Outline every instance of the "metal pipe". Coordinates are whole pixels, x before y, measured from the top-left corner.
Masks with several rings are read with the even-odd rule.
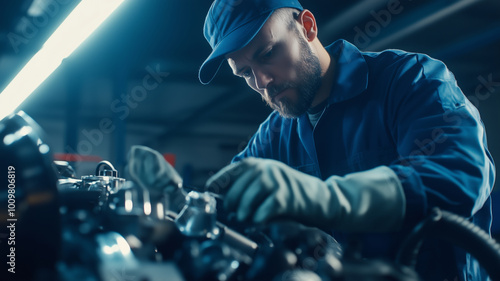
[[[408,25],[397,29],[399,30],[389,35],[374,41],[365,48],[374,51],[381,50],[391,45],[395,42],[434,23],[463,9],[473,4],[480,2],[482,0],[459,0],[450,5],[446,4],[444,7],[436,9],[435,7],[435,3],[430,4],[415,12],[406,18]],[[429,12],[434,10],[436,11],[429,14]],[[422,15],[428,15],[423,17]],[[443,5],[439,3],[438,5]]]
[[[334,16],[332,20],[323,25],[319,31],[321,34],[321,36],[326,38],[328,42],[335,40],[337,36],[341,34],[343,30],[349,28],[357,23],[365,17],[367,12],[373,10],[378,9],[386,4],[388,0],[365,0],[342,12],[339,16]]]

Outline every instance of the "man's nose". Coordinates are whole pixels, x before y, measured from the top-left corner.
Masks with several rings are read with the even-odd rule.
[[[272,76],[267,72],[260,70],[254,70],[255,84],[258,90],[265,90],[268,86],[273,80]]]

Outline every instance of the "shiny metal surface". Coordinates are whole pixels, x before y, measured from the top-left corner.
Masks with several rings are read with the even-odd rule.
[[[207,193],[202,193],[194,191],[190,191],[186,197],[186,204],[177,217],[175,222],[181,232],[187,236],[192,237],[206,237],[218,235],[218,229],[216,226],[216,202],[214,198]]]

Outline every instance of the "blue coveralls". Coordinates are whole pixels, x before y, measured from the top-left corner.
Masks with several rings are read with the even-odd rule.
[[[388,50],[381,52],[361,52],[353,45],[343,40],[338,40],[326,48],[336,63],[334,83],[327,105],[314,129],[309,121],[307,114],[291,119],[284,118],[274,111],[261,125],[244,150],[234,157],[233,162],[251,156],[279,160],[298,170],[325,180],[332,176],[367,170],[384,164],[395,171],[402,183],[407,203],[404,225],[400,231],[392,233],[365,233],[356,235],[363,243],[363,257],[377,257],[394,258],[399,244],[413,226],[424,218],[430,209],[436,206],[468,218],[474,223],[489,233],[492,224],[490,195],[495,176],[493,160],[487,149],[485,130],[477,110],[467,99],[459,88],[453,75],[442,62],[422,54],[410,53],[399,50]],[[467,253],[446,243],[431,240],[425,242],[420,252],[417,268],[424,280],[486,280],[485,273],[480,270],[476,261]],[[334,237],[342,244],[353,235],[334,231]]]

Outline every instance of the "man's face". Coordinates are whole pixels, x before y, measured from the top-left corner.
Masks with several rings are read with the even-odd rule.
[[[248,45],[237,51],[227,55],[227,60],[235,75],[243,77],[251,88],[258,92],[270,107],[278,111],[282,116],[291,118],[300,116],[308,110],[321,84],[321,68],[318,57],[314,54],[305,38],[296,27],[291,29],[281,20],[272,16],[265,24],[260,31]]]

